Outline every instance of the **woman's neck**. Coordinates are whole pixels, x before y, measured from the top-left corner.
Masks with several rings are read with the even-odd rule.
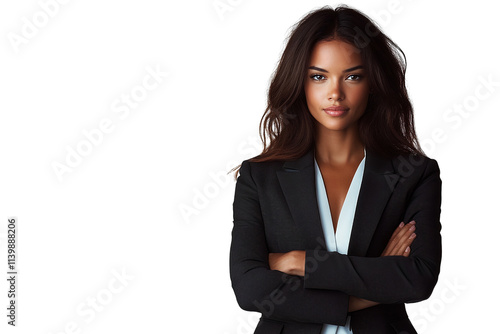
[[[364,158],[364,149],[365,145],[362,142],[356,127],[352,127],[348,129],[340,131],[336,131],[325,129],[318,129],[315,140],[315,157],[319,164],[336,166],[359,163]]]

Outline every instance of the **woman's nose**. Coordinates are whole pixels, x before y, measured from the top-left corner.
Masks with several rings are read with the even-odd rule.
[[[328,94],[328,98],[330,99],[337,100],[341,100],[343,97],[343,93],[342,88],[338,82],[332,82],[332,83],[329,88]]]

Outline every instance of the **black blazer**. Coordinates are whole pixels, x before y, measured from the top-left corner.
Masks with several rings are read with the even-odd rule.
[[[230,278],[238,304],[243,310],[260,312],[262,315],[254,333],[281,334],[305,333],[320,334],[323,323],[345,325],[347,316],[351,316],[352,333],[416,333],[405,311],[405,304],[425,300],[430,296],[438,279],[441,260],[441,226],[440,222],[441,188],[440,170],[436,160],[416,155],[403,155],[390,159],[384,158],[366,147],[365,168],[355,213],[349,246],[347,255],[326,250],[316,197],[314,160],[314,147],[300,158],[292,161],[253,162],[243,161],[236,184],[233,207],[234,222],[230,250]],[[401,221],[407,223],[415,219],[417,237],[412,243],[410,257],[396,256],[380,257],[392,234]],[[290,275],[269,268],[268,252],[286,253],[293,250],[306,250],[305,276]],[[348,313],[348,300],[350,295],[382,303],[373,307]]]

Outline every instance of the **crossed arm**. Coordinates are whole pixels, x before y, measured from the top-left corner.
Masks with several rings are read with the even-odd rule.
[[[435,160],[430,160],[417,186],[413,191],[404,215],[404,221],[416,220],[419,227],[419,238],[409,238],[413,233],[410,223],[397,228],[381,257],[361,257],[344,255],[336,252],[319,251],[319,255],[326,259],[316,271],[308,273],[303,266],[309,250],[278,254],[269,252],[267,244],[256,185],[252,178],[249,163],[245,160],[240,169],[240,175],[237,182],[233,206],[234,212],[234,222],[230,253],[230,273],[232,285],[238,303],[243,310],[260,312],[270,319],[345,325],[347,312],[372,306],[378,303],[398,303],[419,301],[428,298],[437,280],[441,257],[441,243],[439,218],[441,199],[441,183],[438,166]],[[411,250],[405,251],[411,243]]]
[[[306,251],[299,250],[296,250],[285,253],[269,253],[269,265],[271,270],[277,270],[291,275],[304,276],[305,272]],[[399,256],[408,257],[410,254],[410,245],[416,237],[415,228],[416,230],[415,220],[405,225],[402,221],[393,234],[381,256]],[[348,311],[351,312],[356,311],[379,304],[380,303],[353,296],[349,296],[349,304]]]

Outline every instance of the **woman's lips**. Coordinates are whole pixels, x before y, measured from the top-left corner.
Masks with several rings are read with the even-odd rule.
[[[328,115],[337,117],[340,116],[341,116],[346,113],[349,109],[349,108],[338,106],[334,107],[330,107],[323,110],[328,114]]]

